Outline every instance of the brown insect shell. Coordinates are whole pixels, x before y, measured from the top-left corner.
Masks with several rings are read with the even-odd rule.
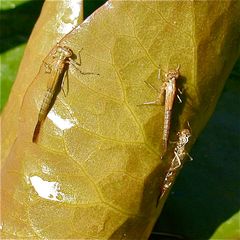
[[[179,76],[180,74],[178,69],[174,69],[176,70],[169,70],[168,73],[165,74],[165,77],[167,81],[172,80],[170,79],[175,79],[179,78]]]

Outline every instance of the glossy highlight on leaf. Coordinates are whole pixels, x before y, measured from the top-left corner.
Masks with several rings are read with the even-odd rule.
[[[170,139],[176,139],[176,133],[183,128],[186,121],[190,122],[193,134],[190,146],[206,123],[213,110],[224,83],[239,53],[239,22],[239,3],[232,1],[220,3],[210,2],[147,2],[109,1],[89,18],[61,40],[60,44],[70,47],[78,58],[77,52],[82,48],[81,57],[81,71],[99,72],[100,76],[84,75],[70,65],[69,70],[69,92],[66,97],[60,92],[44,124],[38,144],[33,144],[31,140],[38,113],[46,88],[48,77],[43,64],[38,73],[34,70],[35,74],[24,95],[20,111],[19,127],[16,139],[3,164],[3,200],[2,227],[4,236],[9,238],[64,239],[147,239],[166,199],[161,200],[160,206],[156,209],[156,201],[159,194],[159,189],[165,176],[166,166],[171,160],[173,147],[169,148],[167,155],[162,158],[162,136],[164,113],[164,106],[138,106],[140,104],[156,97],[154,92],[149,89],[144,81],[158,85],[157,75],[159,66],[165,72],[181,64],[181,84],[185,91],[183,104],[174,106],[174,113]],[[236,53],[229,45],[229,41],[238,49]],[[212,15],[208,22],[204,22],[210,11]],[[50,61],[51,55],[47,55],[45,60]],[[222,26],[221,21],[226,21],[226,25]],[[226,65],[225,58],[230,59]]]

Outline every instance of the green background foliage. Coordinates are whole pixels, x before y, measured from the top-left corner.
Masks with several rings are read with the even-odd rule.
[[[240,99],[239,95],[240,89],[240,58],[234,68],[226,84],[218,103],[214,114],[203,132],[196,142],[191,152],[194,161],[187,163],[178,178],[167,201],[161,216],[156,224],[155,228],[151,237],[152,240],[159,239],[159,233],[170,233],[179,235],[185,237],[182,239],[238,239],[240,236],[239,224],[240,220],[240,190],[239,186],[240,178],[240,162],[238,161],[240,153],[240,126],[239,122],[240,112]],[[0,48],[1,66],[0,70],[1,88],[1,111],[6,103],[11,87],[16,76],[18,67],[26,45],[27,40],[40,12],[43,1],[39,0],[14,0],[1,0],[0,13]],[[106,1],[102,0],[94,1],[87,0],[84,6],[85,18],[89,15],[98,7]],[[161,237],[161,239],[175,239],[172,237]]]

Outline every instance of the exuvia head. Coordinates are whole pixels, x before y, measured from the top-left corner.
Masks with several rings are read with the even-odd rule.
[[[183,131],[178,132],[177,136],[178,135],[179,137],[179,141],[182,143],[180,144],[184,144],[184,145],[188,143],[189,139],[191,136],[190,130],[186,128],[186,129],[181,130]]]
[[[60,54],[63,54],[64,56],[64,58],[68,58],[72,56],[73,54],[72,50],[68,47],[66,46],[62,46],[58,43],[57,42],[57,47],[56,52]]]
[[[192,134],[192,130],[189,122],[188,120],[187,123],[188,127],[186,128],[185,128],[177,133],[177,134],[180,138],[181,136],[187,138],[188,140],[189,136],[190,138]]]
[[[165,74],[166,79],[169,80],[173,79],[174,77],[175,79],[179,78],[180,72],[179,73],[180,65],[178,65],[178,67],[176,69],[170,70]]]
[[[184,135],[186,137],[190,137],[191,135],[190,130],[186,128],[187,129],[183,129],[181,133],[181,135]]]

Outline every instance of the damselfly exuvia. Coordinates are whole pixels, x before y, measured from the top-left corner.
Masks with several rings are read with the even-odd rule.
[[[94,73],[88,72],[84,72],[80,69],[81,63],[80,50],[79,53],[79,63],[73,60],[73,56],[74,56],[73,52],[69,47],[60,45],[58,42],[57,45],[50,55],[53,60],[53,63],[47,63],[44,61],[43,63],[45,67],[45,73],[49,75],[49,79],[47,83],[47,90],[44,97],[38,116],[38,120],[33,134],[32,141],[36,143],[37,142],[41,127],[53,103],[54,96],[56,93],[58,87],[60,84],[63,91],[64,95],[65,95],[63,88],[64,82],[68,69],[69,65],[74,66],[82,75],[91,74],[100,75]]]
[[[189,142],[189,138],[191,137],[191,133],[189,129],[186,128],[181,131],[177,133],[178,139],[176,143],[176,145],[174,149],[174,155],[169,168],[166,175],[164,179],[163,186],[161,190],[161,194],[157,201],[157,203],[162,196],[163,196],[167,189],[169,189],[172,184],[173,183],[178,171],[182,166],[183,161],[186,156],[187,155],[192,161],[192,157],[185,151],[185,147],[188,142]]]
[[[147,102],[143,103],[143,105],[165,105],[164,116],[164,120],[163,139],[163,143],[164,151],[168,150],[167,149],[170,131],[171,121],[172,110],[175,98],[177,96],[180,102],[182,102],[179,96],[179,95],[176,94],[177,91],[176,81],[179,77],[180,76],[180,72],[179,71],[180,67],[179,65],[176,69],[170,70],[165,74],[165,78],[164,78],[162,86],[158,89],[156,88],[151,84],[145,81],[145,83],[157,92],[157,97],[155,101]],[[159,68],[158,78],[160,81],[160,70]],[[182,92],[178,89],[180,93]],[[165,97],[165,102],[164,100]]]

